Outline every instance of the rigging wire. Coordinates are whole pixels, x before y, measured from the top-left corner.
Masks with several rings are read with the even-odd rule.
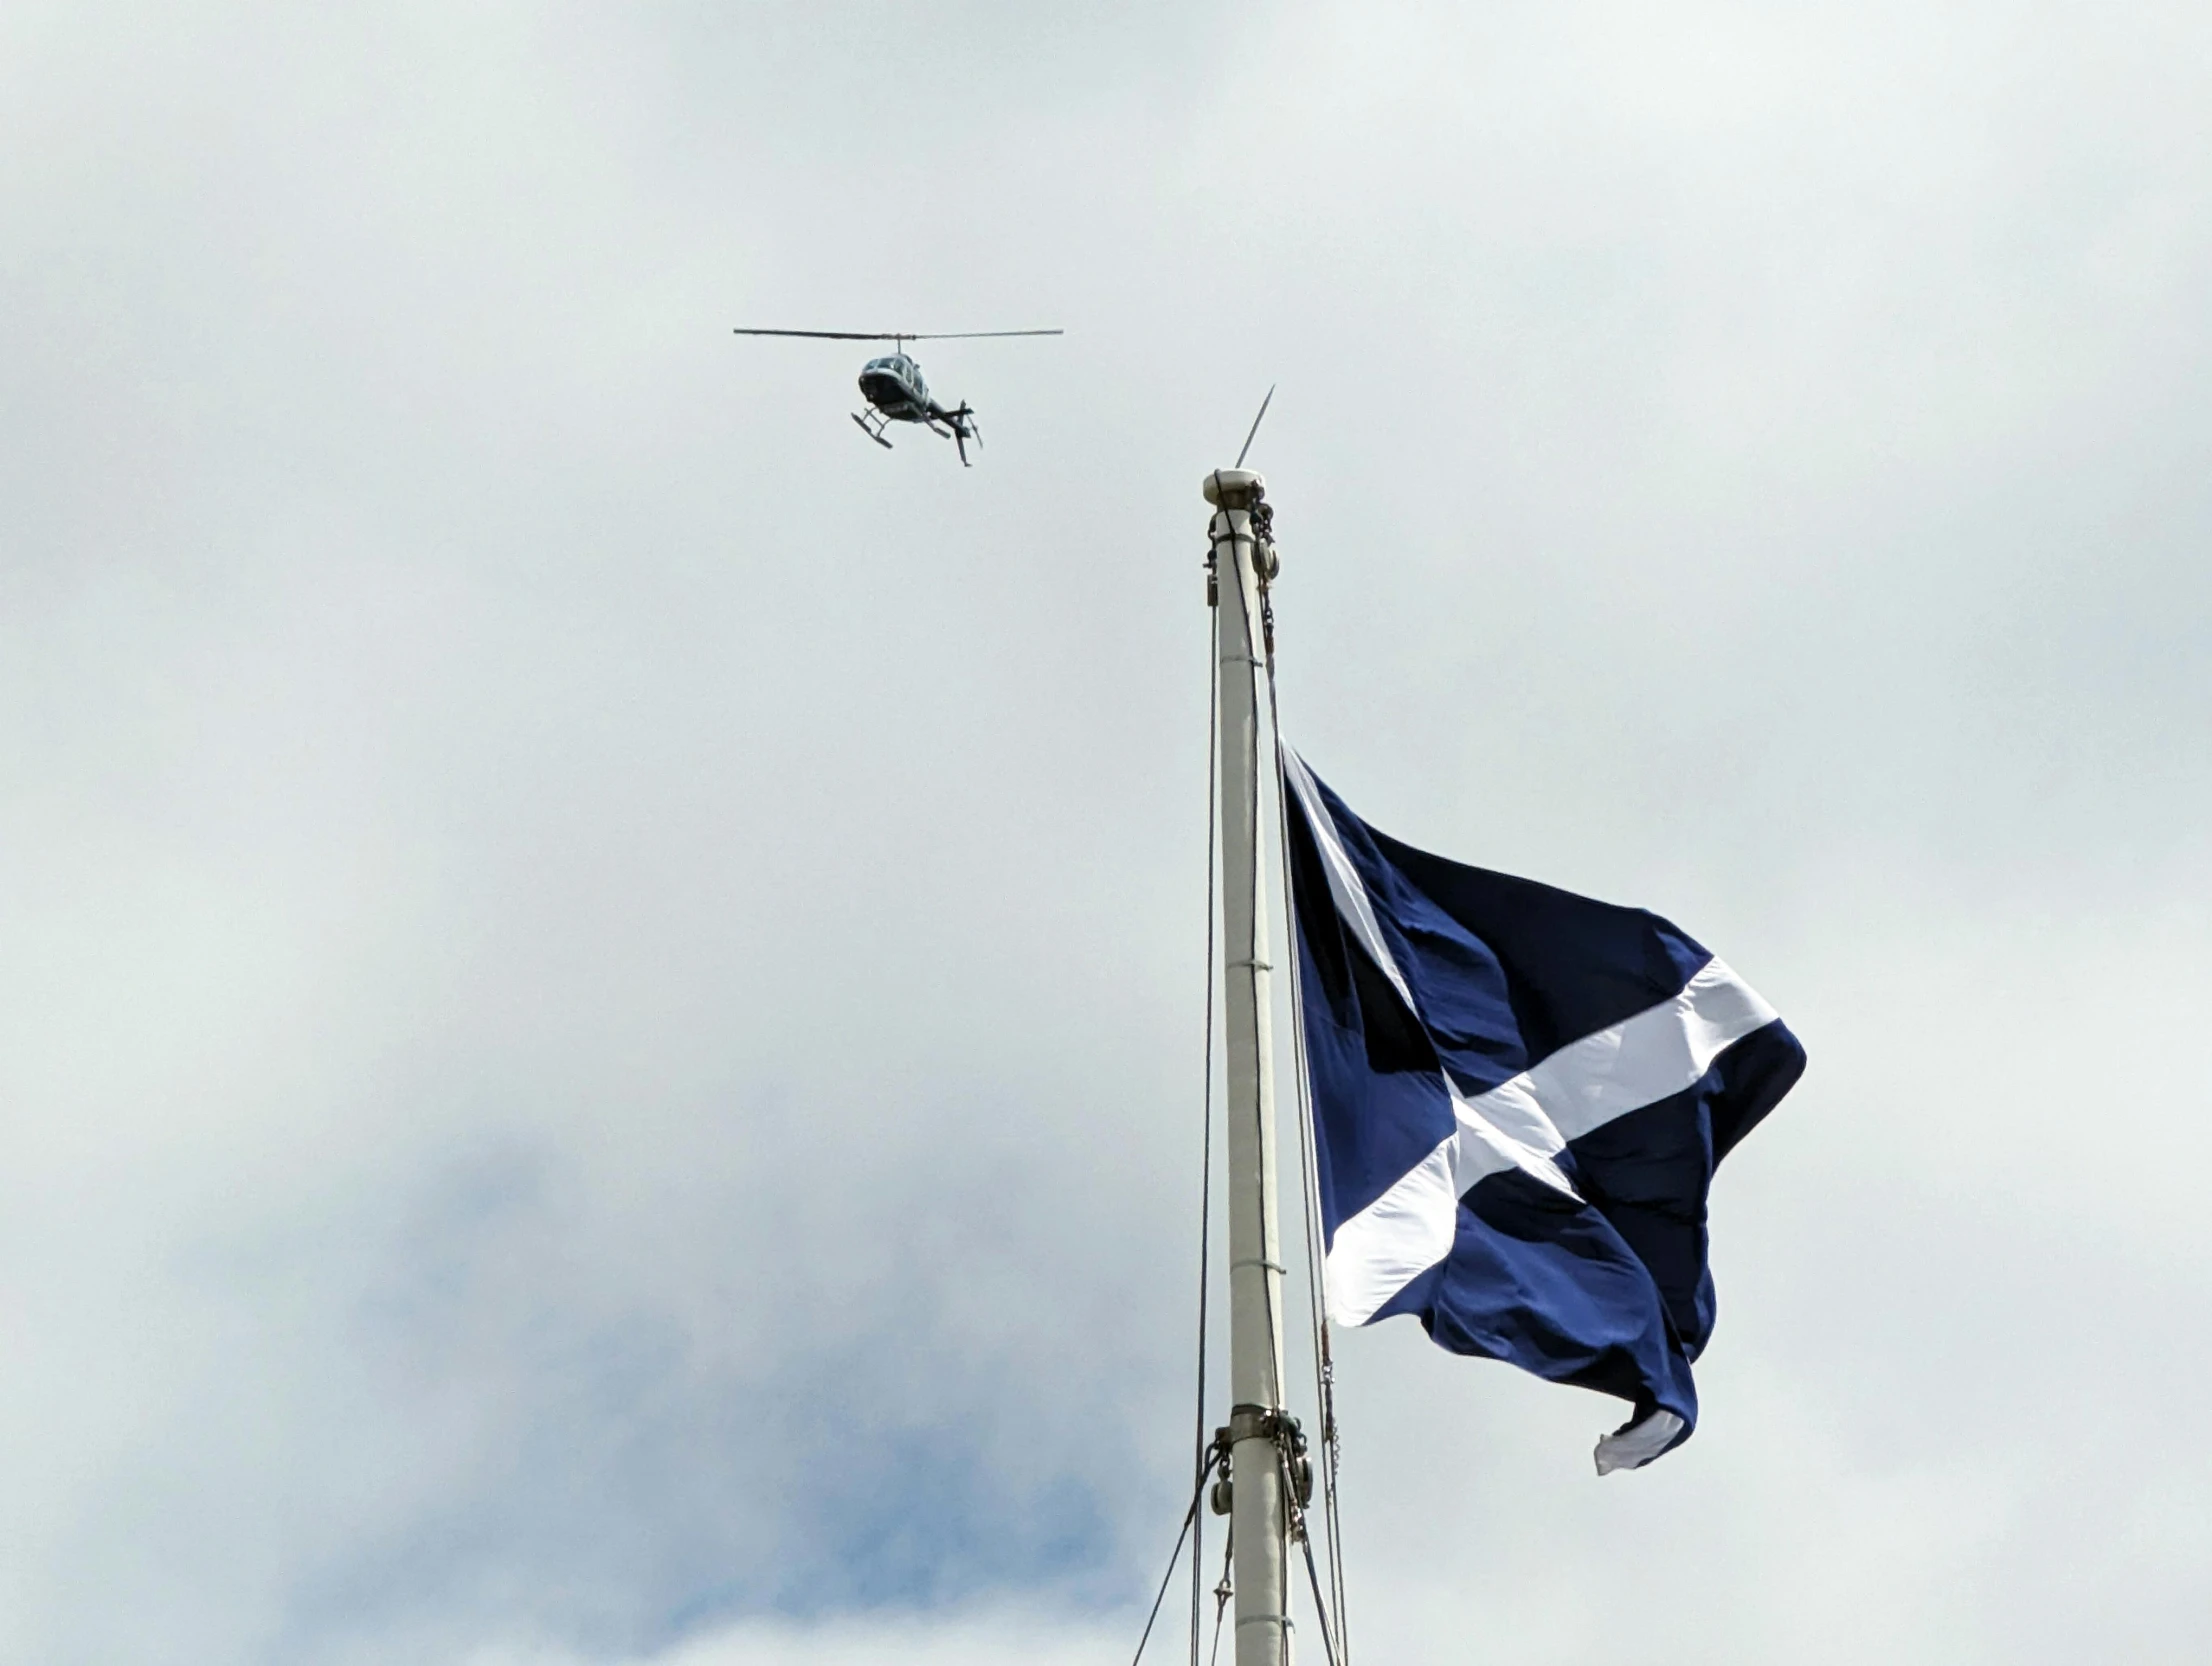
[[[1225,1614],[1233,1593],[1231,1570],[1234,1549],[1233,1524],[1225,1536],[1221,1579],[1212,1592],[1216,1600],[1212,1642],[1209,1653],[1208,1666],[1214,1666],[1218,1659],[1218,1651]]]
[[[1260,566],[1260,546],[1269,539],[1271,512],[1255,506],[1256,512],[1248,514],[1247,535],[1259,599],[1259,617],[1254,617],[1251,596],[1247,594],[1234,537],[1231,542],[1232,558],[1239,562],[1235,582],[1246,650],[1237,674],[1249,680],[1254,665],[1265,669],[1270,699],[1270,737],[1279,756],[1280,740],[1274,733],[1274,658],[1272,602],[1269,593],[1270,576]],[[1252,906],[1256,928],[1264,889],[1265,842],[1261,819],[1265,795],[1260,776],[1261,739],[1256,702],[1249,728],[1249,747],[1244,780],[1250,783],[1250,871],[1253,885]],[[1268,1335],[1277,1341],[1267,1352],[1270,1377],[1269,1405],[1286,1408],[1288,1395],[1282,1351],[1283,1316],[1277,1312],[1277,1287],[1263,1266],[1260,1279]],[[1254,1094],[1255,1148],[1264,1167],[1273,1168],[1277,1144],[1271,1136],[1272,1104]],[[1275,1548],[1277,1589],[1284,1591],[1287,1611],[1290,1553],[1287,1535]],[[1297,1509],[1295,1490],[1284,1477],[1283,1503],[1286,1516]],[[1260,993],[1255,975],[1254,1040],[1266,1014],[1256,1001]],[[1266,1204],[1262,1201],[1259,1239],[1263,1256],[1266,1252]],[[1270,1067],[1265,1049],[1257,1049],[1261,1071]],[[1288,1650],[1288,1618],[1282,1636],[1286,1657]],[[1330,1621],[1324,1612],[1320,1621],[1325,1634]],[[1251,950],[1256,955],[1260,946],[1256,939]],[[1278,1461],[1283,1456],[1278,1435]],[[1281,1245],[1279,1217],[1277,1251]]]
[[[1289,1453],[1278,1448],[1278,1463],[1285,1494],[1290,1503],[1292,1534],[1302,1548],[1321,1633],[1326,1666],[1341,1666],[1327,1600],[1323,1592],[1314,1557],[1310,1522],[1297,1502],[1297,1490]]]
[[[1333,1638],[1329,1612],[1315,1563],[1311,1534],[1301,1535],[1300,1540],[1309,1577],[1309,1583],[1319,1617],[1326,1666],[1343,1666]]]
[[[1278,756],[1275,787],[1281,889],[1288,956],[1301,1172],[1301,1212],[1303,1218],[1309,1329],[1321,1420],[1322,1514],[1331,1598],[1324,1605],[1317,1577],[1314,1592],[1326,1644],[1333,1620],[1336,1639],[1331,1661],[1349,1662],[1349,1639],[1339,1502],[1340,1434],[1334,1399],[1334,1375],[1329,1323],[1322,1302],[1325,1258],[1320,1235],[1318,1176],[1308,1074],[1299,937],[1289,867],[1288,817],[1284,791],[1283,749],[1275,659],[1270,628],[1267,673],[1270,726]],[[1304,1546],[1310,1574],[1313,1570],[1310,1536]]]
[[[1172,1581],[1177,1564],[1181,1561],[1183,1546],[1197,1518],[1206,1483],[1214,1468],[1214,1459],[1210,1456],[1197,1477],[1192,1497],[1134,1655],[1131,1666],[1138,1666],[1156,1621],[1168,1587]]]
[[[1205,790],[1207,799],[1205,1001],[1202,1104],[1202,1174],[1199,1234],[1199,1282],[1194,1447],[1194,1468],[1204,1470],[1209,1446],[1206,1423],[1210,1265],[1210,1218],[1215,1019],[1215,960],[1217,894],[1217,785],[1219,734],[1219,659],[1214,622],[1209,618],[1207,633],[1209,731]],[[1198,1519],[1192,1539],[1190,1617],[1190,1666],[1198,1666],[1202,1605],[1203,1519]],[[1209,587],[1217,586],[1217,579],[1209,576]],[[1209,574],[1214,560],[1209,548]]]
[[[1264,666],[1269,678],[1271,709],[1273,669],[1272,614],[1265,577],[1258,574],[1258,550],[1267,530],[1265,522],[1250,514],[1245,541],[1252,543],[1255,576],[1260,578],[1261,614],[1255,619],[1240,570],[1231,576],[1243,620],[1246,654],[1239,662],[1239,675],[1249,677],[1252,666]],[[1252,785],[1250,870],[1254,881],[1253,905],[1256,915],[1265,850],[1260,818],[1263,794],[1260,782],[1260,727],[1255,709],[1249,732],[1249,752],[1245,777]],[[1255,1146],[1264,1165],[1273,1159],[1275,1145],[1267,1125],[1267,1108],[1255,1094]],[[1268,1362],[1270,1373],[1269,1402],[1280,1408],[1287,1399],[1280,1349],[1270,1349]],[[1276,1291],[1263,1266],[1261,1281],[1268,1335],[1281,1337],[1281,1317],[1276,1310]],[[1287,1575],[1288,1547],[1282,1548],[1283,1574]],[[1232,560],[1237,562],[1235,535],[1230,540]],[[1255,1002],[1255,1031],[1261,1017]],[[1265,1069],[1269,1062],[1263,1055],[1260,1068]],[[1259,1236],[1264,1250],[1264,1229]]]

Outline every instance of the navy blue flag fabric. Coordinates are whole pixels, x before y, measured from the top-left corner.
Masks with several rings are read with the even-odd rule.
[[[1631,1402],[1631,1419],[1597,1445],[1598,1472],[1643,1465],[1688,1437],[1697,1417],[1691,1366],[1713,1332],[1716,1299],[1707,1266],[1706,1200],[1715,1166],[1799,1079],[1806,1055],[1771,1007],[1718,959],[1663,918],[1427,855],[1366,826],[1286,748],[1284,790],[1330,1313],[1345,1325],[1412,1313],[1447,1350],[1498,1359]]]

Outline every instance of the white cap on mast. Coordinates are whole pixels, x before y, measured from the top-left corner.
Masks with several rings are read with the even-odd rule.
[[[1224,493],[1240,499],[1256,489],[1264,493],[1264,477],[1257,472],[1234,468],[1214,471],[1204,479],[1203,490],[1205,501],[1221,508]],[[1241,501],[1231,506],[1244,507]]]

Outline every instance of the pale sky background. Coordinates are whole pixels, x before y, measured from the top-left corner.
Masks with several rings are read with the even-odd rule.
[[[36,1666],[830,1666],[1124,1661],[1173,1525],[1187,1449],[1204,873],[1203,471],[1228,462],[1266,385],[1282,385],[1255,454],[1279,510],[1284,700],[1293,740],[1370,820],[1426,848],[1666,912],[1731,960],[1806,1039],[1812,1071],[1715,1190],[1720,1320],[1696,1440],[1646,1473],[1594,1480],[1588,1449],[1617,1406],[1435,1351],[1408,1321],[1340,1337],[1354,1640],[1369,1661],[1690,1666],[2199,1661],[2212,1625],[2212,1228],[2202,1180],[2212,1162],[2212,10],[2200,5],[1013,4],[122,6],[7,0],[0,46],[0,1659]],[[938,344],[922,361],[988,435],[974,471],[924,435],[880,453],[846,421],[863,348],[734,340],[731,325],[1069,328],[1060,342]]]

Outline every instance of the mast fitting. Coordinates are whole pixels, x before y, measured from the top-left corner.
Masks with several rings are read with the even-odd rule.
[[[1232,1457],[1235,1447],[1250,1440],[1266,1440],[1276,1449],[1278,1461],[1290,1481],[1290,1490],[1301,1510],[1311,1502],[1314,1486],[1313,1467],[1308,1452],[1308,1440],[1298,1419],[1286,1410],[1242,1403],[1232,1408],[1230,1423],[1216,1430],[1214,1446],[1221,1472],[1210,1490],[1209,1501],[1215,1514],[1228,1515],[1233,1497]],[[1292,1537],[1303,1536],[1302,1518],[1290,1523]]]

